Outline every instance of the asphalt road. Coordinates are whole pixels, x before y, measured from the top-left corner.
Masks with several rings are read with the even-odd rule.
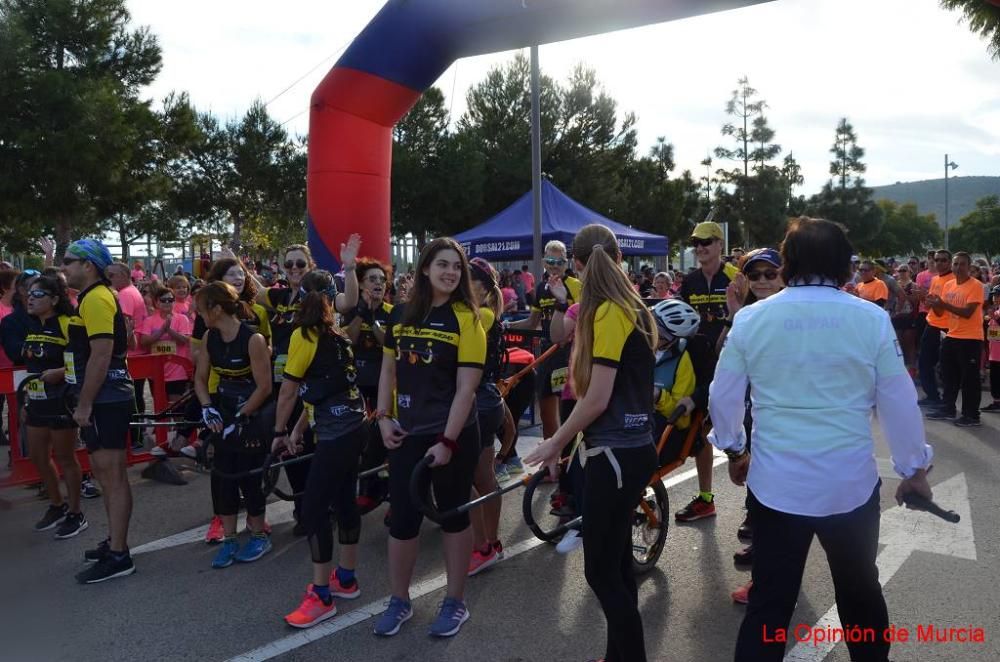
[[[468,582],[467,601],[472,617],[456,638],[433,641],[426,632],[442,597],[443,561],[437,528],[425,522],[416,577],[415,616],[396,637],[382,640],[371,635],[374,614],[388,595],[383,508],[364,518],[359,578],[363,592],[359,600],[338,600],[339,616],[305,633],[288,628],[280,618],[295,607],[311,574],[306,541],[292,537],[289,507],[280,501],[269,506],[275,551],[257,562],[214,571],[209,566],[216,549],[197,540],[211,516],[207,476],[185,470],[190,485],[179,487],[147,482],[133,468],[135,507],[130,542],[136,553],[136,575],[94,586],[76,586],[72,576],[82,568],[82,551],[105,537],[102,500],[84,501],[91,528],[75,539],[59,542],[29,529],[45,508],[28,489],[13,489],[0,494],[14,506],[0,517],[0,660],[122,660],[335,659],[371,662],[407,660],[475,660],[481,662],[584,661],[604,654],[604,618],[583,577],[583,552],[563,556],[531,537],[520,516],[521,490],[505,497],[501,532],[510,558]],[[917,626],[982,628],[984,643],[934,643],[913,641],[893,646],[894,661],[1000,660],[1000,544],[1000,433],[1000,416],[983,415],[986,427],[962,430],[945,423],[928,423],[928,435],[938,454],[931,483],[943,486],[949,507],[967,515],[959,526],[944,526],[927,514],[897,511],[892,495],[897,483],[883,461],[883,554],[892,571],[885,587],[891,622],[917,636]],[[743,490],[729,483],[721,458],[714,473],[719,517],[692,524],[671,524],[667,545],[656,569],[640,579],[640,600],[650,661],[729,661],[743,611],[728,595],[750,575],[732,564],[732,553],[741,548],[734,534],[742,518]],[[813,545],[793,623],[812,627],[835,602],[822,548]],[[671,510],[681,507],[696,492],[692,461],[669,478]],[[849,660],[843,643],[827,654],[801,646],[798,660]],[[531,446],[537,439],[529,430],[520,443]],[[877,456],[887,459],[889,451],[880,443]]]

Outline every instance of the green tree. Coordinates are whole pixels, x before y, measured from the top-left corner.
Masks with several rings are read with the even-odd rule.
[[[840,119],[835,134],[835,142],[829,151],[834,155],[834,159],[830,164],[829,172],[838,181],[841,190],[846,190],[851,179],[859,176],[866,171],[866,166],[861,160],[866,153],[857,143],[857,137],[852,126],[845,117]]]
[[[793,194],[794,188],[803,184],[804,178],[801,172],[801,167],[791,151],[784,159],[781,170],[781,174],[787,189],[787,195],[786,208],[790,215],[796,215],[794,211],[796,207],[796,199]]]
[[[604,92],[593,70],[578,65],[564,86],[542,75],[540,95],[542,171],[556,185],[583,204],[611,217],[620,216],[627,204],[623,182],[629,164],[635,157],[637,138],[634,114],[629,113],[620,118],[615,100]],[[530,131],[530,63],[519,54],[504,67],[495,68],[467,94],[467,111],[458,124],[458,134],[480,148],[485,164],[483,202],[476,220],[487,218],[520,197],[531,188]]]
[[[59,255],[72,236],[96,232],[101,224],[92,199],[96,192],[108,189],[128,171],[136,123],[146,123],[152,111],[139,98],[140,89],[152,82],[161,67],[161,54],[157,41],[147,28],[128,29],[130,16],[123,0],[0,0],[0,107],[17,111],[0,113],[0,220],[0,226],[31,229],[31,237],[54,231]]]
[[[281,234],[301,228],[305,205],[305,161],[303,146],[290,139],[287,133],[268,113],[263,103],[257,99],[243,117],[221,124],[212,114],[200,113],[197,119],[198,134],[182,157],[171,163],[169,171],[175,183],[170,199],[172,208],[177,217],[190,219],[194,226],[229,235],[229,244],[234,252],[240,252],[246,243],[243,236],[245,227],[254,230],[254,237],[269,236],[260,229],[270,226],[281,228]]]
[[[970,252],[982,252],[991,260],[996,256],[1000,256],[1000,196],[992,195],[977,200],[976,209],[960,219],[958,226],[950,230],[950,244]]]
[[[869,253],[876,247],[875,242],[883,221],[882,209],[875,203],[873,191],[865,185],[865,180],[860,176],[867,168],[861,160],[865,152],[857,143],[857,138],[852,127],[845,117],[838,122],[835,133],[835,141],[830,151],[834,156],[829,173],[837,179],[829,179],[820,192],[809,199],[806,205],[806,213],[842,223],[848,230],[850,239],[856,250]]]
[[[870,242],[866,253],[874,257],[884,257],[914,254],[921,254],[927,249],[941,244],[943,234],[933,214],[921,214],[913,203],[900,204],[887,200],[881,200],[876,203],[881,210],[884,219],[880,231]]]
[[[962,18],[973,32],[978,34],[988,42],[988,49],[993,59],[1000,61],[1000,4],[992,0],[940,0],[940,6],[948,10],[962,12]]]

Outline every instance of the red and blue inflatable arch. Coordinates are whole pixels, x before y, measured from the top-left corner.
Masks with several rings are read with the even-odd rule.
[[[307,201],[309,245],[319,265],[337,270],[339,247],[352,232],[362,234],[364,253],[387,261],[390,256],[390,189],[392,129],[423,93],[458,58],[564,40],[767,2],[771,0],[389,0],[349,47],[312,94],[308,151]]]

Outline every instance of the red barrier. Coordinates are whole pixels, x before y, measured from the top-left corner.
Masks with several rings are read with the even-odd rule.
[[[11,474],[0,482],[0,487],[6,487],[33,483],[41,481],[34,466],[29,457],[22,455],[20,439],[20,418],[16,398],[17,386],[27,373],[23,367],[0,368],[0,394],[7,399],[11,461]],[[168,405],[165,382],[163,378],[165,368],[168,363],[176,364],[184,369],[189,379],[193,378],[194,368],[190,359],[173,355],[139,355],[128,357],[128,369],[133,378],[150,380],[155,411],[163,411]],[[127,462],[131,465],[148,462],[154,459],[148,452],[132,453],[130,444],[126,446]],[[85,449],[79,449],[77,454],[84,472],[90,472],[89,457]],[[166,428],[156,428],[157,444],[166,444]]]

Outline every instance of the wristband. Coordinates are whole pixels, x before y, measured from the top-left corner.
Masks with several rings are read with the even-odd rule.
[[[747,452],[745,448],[739,451],[726,450],[724,452],[731,463],[739,460],[746,456]]]
[[[381,409],[374,411],[372,415],[373,419],[377,422],[388,417],[388,413],[384,410]]]
[[[435,443],[440,443],[446,446],[451,452],[456,453],[459,449],[459,445],[456,441],[445,436],[444,433],[441,433],[436,436]]]
[[[554,309],[559,312],[566,313],[569,307],[568,301],[561,302],[557,301],[554,305]]]

